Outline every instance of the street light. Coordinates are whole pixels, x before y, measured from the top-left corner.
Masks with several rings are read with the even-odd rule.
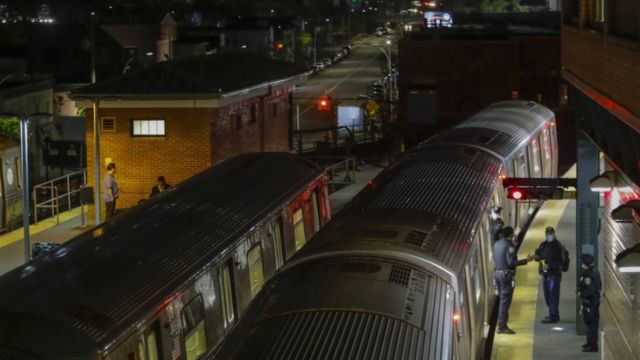
[[[29,210],[30,212],[29,189],[29,174],[28,151],[28,123],[30,117],[41,116],[52,116],[48,113],[33,113],[29,115],[20,115],[12,113],[5,113],[0,114],[0,118],[20,118],[20,151],[22,172],[23,200],[23,225],[24,237],[23,241],[24,245],[24,253],[25,263],[29,261],[31,252],[30,245],[29,229],[30,221]]]

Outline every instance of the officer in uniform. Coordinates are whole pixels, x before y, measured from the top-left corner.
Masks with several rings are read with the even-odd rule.
[[[581,310],[584,322],[587,327],[587,342],[582,347],[584,352],[598,352],[598,346],[599,309],[600,300],[601,282],[599,273],[594,267],[594,257],[590,254],[584,254],[581,256],[582,266],[582,271],[579,279],[577,292],[582,303]]]
[[[526,259],[518,260],[515,247],[513,243],[514,231],[512,227],[508,226],[502,230],[499,240],[493,245],[493,254],[495,265],[495,271],[493,275],[493,281],[498,293],[500,300],[497,332],[500,334],[515,334],[515,332],[507,326],[508,318],[508,312],[512,299],[515,283],[515,270],[517,266],[525,265],[534,258],[531,254]]]

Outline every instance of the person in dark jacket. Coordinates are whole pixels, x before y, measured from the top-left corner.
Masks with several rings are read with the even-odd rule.
[[[500,234],[505,225],[505,224],[501,217],[501,212],[502,208],[499,206],[492,207],[490,212],[491,230],[492,239],[494,243],[500,238]]]
[[[594,256],[590,254],[585,254],[581,255],[582,269],[578,283],[577,293],[582,303],[581,310],[584,322],[587,327],[587,341],[582,347],[584,352],[598,352],[598,346],[599,309],[600,300],[601,280],[599,272],[594,268]]]
[[[539,272],[543,277],[543,286],[545,302],[548,308],[548,315],[540,321],[543,323],[555,323],[559,322],[559,310],[560,288],[562,277],[562,267],[564,262],[565,252],[565,248],[556,237],[554,228],[549,226],[545,231],[545,239],[535,251],[535,260],[539,261]]]
[[[172,187],[170,184],[166,183],[165,177],[163,176],[158,176],[157,179],[157,184],[151,188],[150,198],[160,193],[164,192]]]
[[[493,250],[493,254],[495,265],[495,270],[493,276],[493,281],[498,293],[500,299],[498,321],[497,332],[500,334],[515,334],[515,332],[507,326],[508,319],[508,312],[512,300],[515,283],[515,270],[517,266],[525,265],[534,258],[531,254],[526,259],[518,260],[515,247],[513,243],[514,231],[512,227],[508,226],[501,230],[500,239],[494,243]]]

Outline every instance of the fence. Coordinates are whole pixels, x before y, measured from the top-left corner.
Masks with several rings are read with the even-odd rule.
[[[312,152],[316,152],[320,153],[329,151],[336,148],[343,148],[347,149],[351,148],[357,144],[371,143],[380,140],[382,137],[381,127],[376,124],[365,126],[345,127],[347,126],[333,127],[310,130],[300,130],[294,131],[293,152],[298,154]]]
[[[69,210],[81,204],[80,197],[80,193],[82,186],[86,184],[86,172],[83,170],[62,176],[34,186],[33,190],[34,212],[34,223],[37,223],[39,218],[56,216],[56,220],[59,224],[59,217],[60,209]]]

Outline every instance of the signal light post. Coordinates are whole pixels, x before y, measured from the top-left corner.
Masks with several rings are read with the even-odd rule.
[[[507,198],[515,200],[545,200],[572,199],[576,198],[576,190],[568,190],[565,188],[576,186],[576,179],[559,178],[555,179],[541,178],[504,178],[503,185],[507,191]]]

